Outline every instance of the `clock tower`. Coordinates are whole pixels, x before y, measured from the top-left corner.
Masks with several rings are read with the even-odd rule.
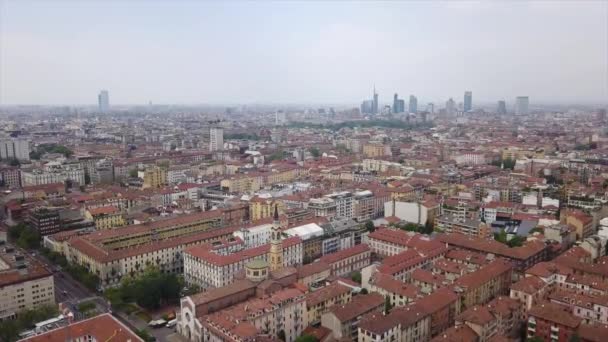
[[[278,206],[275,205],[274,216],[274,220],[273,225],[271,229],[271,236],[269,258],[270,270],[273,271],[282,269],[283,265],[283,253],[282,246],[281,233],[278,210]]]

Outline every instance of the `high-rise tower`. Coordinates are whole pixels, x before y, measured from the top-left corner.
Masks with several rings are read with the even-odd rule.
[[[465,91],[464,96],[464,112],[468,112],[468,111],[472,110],[472,92],[470,91]]]

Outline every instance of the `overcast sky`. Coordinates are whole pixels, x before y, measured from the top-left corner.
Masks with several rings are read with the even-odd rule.
[[[608,1],[510,2],[386,2],[322,2],[216,1],[54,1],[0,0],[0,104],[96,104],[99,89],[109,89],[111,104],[166,103],[357,103],[371,96],[372,85],[376,85],[382,102],[388,102],[397,91],[403,98],[415,93],[421,101],[443,102],[451,96],[459,103],[465,90],[473,91],[474,102],[504,99],[511,103],[516,95],[529,95],[532,102],[606,102],[608,95]]]

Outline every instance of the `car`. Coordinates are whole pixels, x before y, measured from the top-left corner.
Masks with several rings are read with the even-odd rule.
[[[64,295],[67,295],[68,293],[68,292],[64,290],[65,291],[62,291],[63,296]]]

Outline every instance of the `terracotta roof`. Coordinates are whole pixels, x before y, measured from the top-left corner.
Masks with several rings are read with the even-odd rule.
[[[384,297],[375,293],[355,296],[349,303],[343,305],[333,306],[330,310],[340,322],[345,322],[351,320],[372,310],[379,309],[383,307],[385,301]]]
[[[456,280],[455,285],[465,288],[476,288],[503,274],[507,272],[511,272],[512,268],[511,263],[504,260],[498,260],[494,261],[491,263],[482,267],[478,270],[472,273],[466,274]]]
[[[226,255],[215,253],[208,244],[192,246],[184,250],[184,252],[193,256],[204,262],[212,264],[216,266],[223,266],[240,262],[241,261],[263,256],[269,253],[271,247],[270,243],[256,247],[246,249]],[[288,248],[301,243],[301,239],[298,237],[291,237],[282,241],[283,248]]]
[[[88,212],[93,216],[108,214],[111,214],[119,212],[118,208],[114,206],[102,206],[104,207],[90,208],[89,207]]]
[[[528,316],[533,317],[555,323],[563,325],[571,328],[575,328],[579,326],[582,320],[581,318],[575,316],[569,312],[561,305],[548,302],[543,303],[538,305],[533,306],[528,312]]]
[[[297,267],[298,279],[302,279],[306,277],[326,271],[331,270],[331,268],[327,263],[318,261],[320,262],[315,262]]]
[[[367,244],[360,244],[349,248],[340,250],[340,251],[330,254],[325,255],[320,258],[320,261],[329,264],[331,264],[362,253],[369,253],[370,249]]]
[[[511,285],[511,290],[522,292],[528,294],[535,294],[548,285],[538,277],[534,276],[528,276],[530,277],[525,277],[521,279],[515,283]]]
[[[603,342],[606,340],[606,336],[608,336],[608,325],[596,324],[582,324],[579,326],[578,333],[579,337],[584,341],[593,342]]]
[[[33,337],[27,338],[21,341],[34,342],[57,342],[70,341],[74,339],[86,339],[89,335],[97,341],[115,342],[136,341],[144,341],[133,332],[126,326],[116,319],[110,314],[106,313],[71,324],[66,327],[59,328]]]
[[[311,292],[306,295],[306,301],[307,307],[311,307],[324,302],[330,299],[338,297],[351,292],[351,290],[349,287],[342,285],[338,283],[333,283],[329,285],[315,291]]]
[[[451,327],[440,334],[431,340],[431,342],[469,342],[478,340],[478,335],[467,325],[461,325],[459,326]]]

